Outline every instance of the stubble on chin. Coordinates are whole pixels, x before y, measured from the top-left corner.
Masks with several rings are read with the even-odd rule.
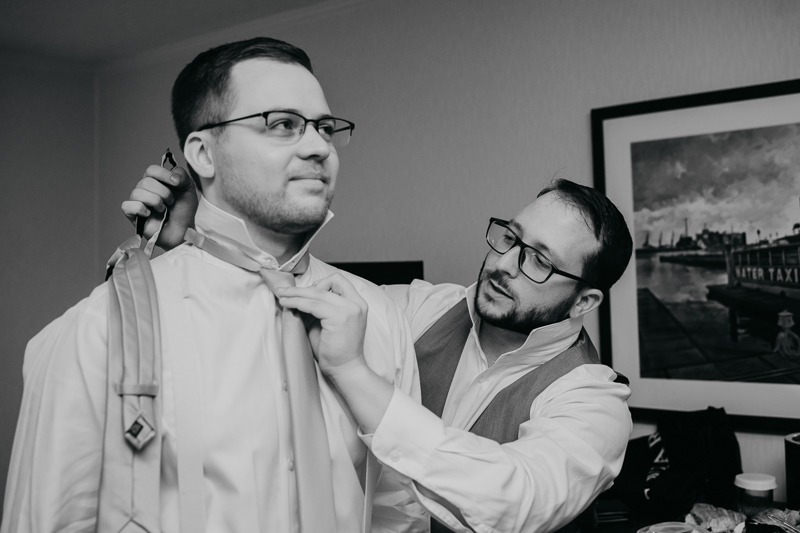
[[[284,190],[274,193],[268,193],[258,190],[237,178],[228,181],[221,191],[224,200],[248,220],[257,225],[273,232],[284,234],[301,234],[314,230],[324,222],[333,196],[333,189],[327,188],[325,197],[316,199],[308,205],[304,205],[291,199]]]
[[[485,261],[481,271],[475,297],[475,309],[481,320],[495,327],[508,330],[527,335],[532,331],[540,327],[558,322],[565,319],[571,307],[571,301],[566,300],[553,307],[544,308],[534,305],[528,310],[521,310],[518,298],[514,297],[511,309],[503,311],[493,306],[491,300],[495,300],[481,289],[491,279],[507,293],[514,294],[507,282],[497,271],[485,272]]]

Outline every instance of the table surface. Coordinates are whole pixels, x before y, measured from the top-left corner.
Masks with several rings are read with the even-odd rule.
[[[670,520],[653,520],[642,514],[631,513],[627,520],[615,522],[600,522],[595,533],[635,533],[640,529],[658,523],[669,521]],[[598,513],[602,520],[603,511],[612,513],[615,511],[619,512],[629,508],[625,504],[618,500],[600,500],[598,508]],[[772,507],[779,509],[787,509],[786,502],[773,502]],[[677,517],[672,521],[682,522],[684,517]]]

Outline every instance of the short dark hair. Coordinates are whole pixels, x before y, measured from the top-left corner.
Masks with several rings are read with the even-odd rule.
[[[311,63],[307,54],[301,49],[285,42],[267,37],[259,37],[247,40],[224,44],[210,49],[197,55],[179,74],[172,88],[171,107],[174,125],[182,150],[189,135],[203,125],[223,121],[234,101],[229,85],[231,68],[238,63],[250,59],[268,59],[304,67],[313,74]],[[199,178],[194,170],[189,165],[189,171],[197,186],[201,187]]]
[[[592,286],[605,292],[621,277],[631,259],[633,246],[631,236],[624,218],[616,206],[604,195],[593,188],[577,184],[565,179],[558,179],[539,193],[537,197],[550,193],[557,194],[560,198],[580,211],[587,225],[593,232],[600,245],[599,249],[585,257],[581,276],[590,282]]]

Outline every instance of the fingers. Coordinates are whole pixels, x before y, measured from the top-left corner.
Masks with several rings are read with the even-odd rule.
[[[152,180],[145,185],[149,188],[144,188],[143,184],[144,180],[131,192],[130,200],[141,203],[145,207],[159,212],[163,212],[167,206],[171,205],[175,202],[172,194],[167,188],[151,179]],[[148,189],[156,189],[154,191]]]
[[[337,294],[329,291],[321,290],[313,286],[311,287],[290,287],[277,290],[281,305],[311,314],[320,319],[324,318],[333,317],[339,308],[346,307],[352,307],[361,311],[361,307]]]
[[[356,306],[365,314],[368,309],[368,305],[358,293],[354,286],[340,273],[337,273],[317,281],[312,286],[304,288],[300,287],[292,287],[286,288],[279,292],[279,296],[284,297],[297,297],[311,299],[326,303],[330,305],[339,306],[347,303]]]
[[[342,297],[354,303],[362,304],[366,308],[366,303],[355,288],[345,276],[338,272],[314,283],[313,287],[323,291],[329,291]]]
[[[368,311],[368,305],[360,296],[354,287],[340,274],[335,274],[319,281],[310,287],[290,287],[278,290],[281,305],[312,315],[320,320],[340,318],[347,319],[366,315]]]
[[[314,317],[321,321],[329,319],[340,314],[340,308],[327,302],[325,302],[320,299],[303,295],[295,296],[281,296],[279,299],[280,305],[289,309],[293,309]]]
[[[176,167],[171,171],[163,167],[156,165],[151,165],[147,167],[143,176],[143,180],[151,178],[171,187],[176,187],[183,184],[184,179],[188,177],[185,171],[181,167]]]
[[[149,216],[151,212],[144,204],[138,201],[127,200],[122,203],[122,210],[128,220],[135,224],[135,219],[140,216],[145,218]]]

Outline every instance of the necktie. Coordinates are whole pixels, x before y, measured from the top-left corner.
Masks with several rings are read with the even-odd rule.
[[[284,404],[288,406],[290,426],[289,435],[285,436],[288,450],[285,467],[290,470],[290,502],[293,516],[292,533],[314,533],[335,532],[336,526],[330,452],[321,403],[317,369],[303,321],[296,311],[279,307],[282,352],[278,358],[282,390],[286,397]],[[218,243],[190,229],[186,236],[186,240],[221,260],[260,274],[274,295],[279,287],[295,286],[294,273],[261,268],[257,262],[241,251]],[[304,270],[307,261],[301,261],[298,266]]]

